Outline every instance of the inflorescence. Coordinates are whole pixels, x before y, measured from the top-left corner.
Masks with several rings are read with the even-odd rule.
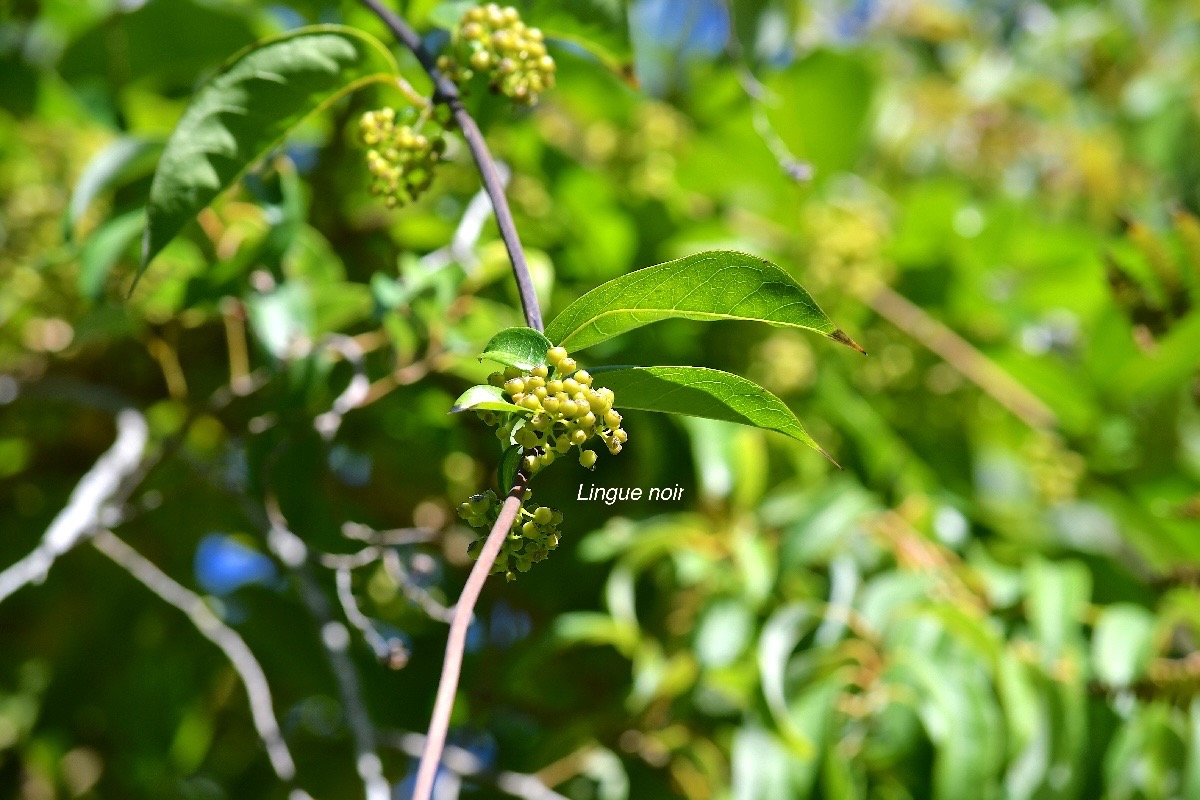
[[[554,462],[558,455],[568,453],[574,446],[580,450],[579,464],[590,469],[597,461],[596,452],[582,448],[590,440],[599,437],[613,456],[620,453],[629,436],[621,426],[622,416],[613,408],[614,394],[609,388],[593,388],[593,378],[587,371],[580,369],[564,348],[555,346],[547,352],[547,364],[535,367],[527,373],[512,367],[489,376],[489,384],[502,388],[513,404],[528,410],[530,416],[502,415],[489,411],[479,412],[485,423],[498,426],[497,435],[503,442],[510,438],[524,449],[523,466],[532,474]]]
[[[555,85],[556,62],[547,52],[542,31],[523,22],[516,8],[490,4],[466,10],[454,34],[449,51],[438,59],[438,67],[458,83],[467,82],[476,72],[488,75],[491,88],[520,104],[530,106],[536,103],[540,94]]]
[[[524,371],[513,367],[489,375],[489,384],[500,388],[513,405],[523,410],[507,412],[488,410],[476,412],[485,423],[497,427],[496,435],[506,447],[512,444],[521,447],[521,467],[531,476],[574,448],[579,450],[578,462],[586,468],[593,469],[598,459],[596,452],[583,446],[591,440],[599,438],[612,455],[620,454],[629,437],[621,425],[622,417],[614,408],[615,393],[604,387],[594,388],[592,375],[580,368],[563,347],[553,347],[546,352],[546,363]],[[504,571],[510,580],[515,576],[510,567],[526,572],[531,564],[544,559],[558,544],[562,512],[542,506],[531,512],[523,506],[493,571]],[[490,529],[498,516],[500,504],[492,491],[474,496],[459,506],[459,514],[473,527]],[[484,538],[473,543],[469,551],[475,557]]]
[[[360,139],[368,148],[366,156],[367,166],[372,178],[371,191],[383,197],[386,205],[390,208],[414,201],[427,190],[432,182],[435,167],[440,161],[447,145],[441,131],[430,137],[407,125],[396,125],[396,111],[390,107],[364,113],[360,120],[359,131]]]
[[[532,564],[545,560],[551,551],[558,546],[561,534],[558,527],[563,519],[562,511],[543,506],[530,510],[523,506],[517,515],[492,569],[493,574],[503,572],[509,581],[517,577],[514,571],[527,572]],[[490,530],[499,515],[502,503],[492,489],[484,493],[475,495],[459,505],[459,513],[471,526]],[[468,545],[468,555],[477,559],[485,538],[481,537]]]

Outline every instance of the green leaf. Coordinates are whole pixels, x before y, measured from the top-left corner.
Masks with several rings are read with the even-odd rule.
[[[528,371],[537,366],[546,364],[546,353],[554,345],[547,337],[537,330],[527,327],[514,327],[499,331],[485,346],[481,357],[505,365]]]
[[[1153,640],[1156,623],[1154,615],[1143,607],[1126,603],[1119,603],[1104,608],[1096,623],[1092,641],[1093,665],[1096,676],[1100,681],[1113,687],[1126,687],[1142,676],[1153,654]]]
[[[817,619],[808,606],[801,603],[793,603],[774,612],[763,627],[758,642],[758,662],[764,699],[780,734],[795,756],[808,759],[814,755],[814,744],[794,717],[788,703],[787,688],[788,664],[796,647],[808,632],[815,627]]]
[[[479,384],[471,387],[460,396],[450,410],[450,414],[470,410],[489,410],[511,412],[523,412],[527,410],[503,399],[503,392],[501,388],[485,384]]]
[[[568,42],[590,53],[609,69],[624,76],[631,72],[633,58],[630,40],[626,0],[573,0],[565,3],[560,0],[527,0],[522,9],[522,17],[528,24],[541,28],[547,37]]]
[[[653,411],[721,420],[779,432],[813,447],[828,458],[828,454],[809,436],[798,419],[778,397],[749,380],[726,372],[707,368],[666,366],[662,367],[599,367],[592,370],[598,384],[612,389],[615,394],[615,403],[619,408]]]
[[[521,464],[523,449],[520,445],[512,445],[506,449],[502,455],[498,465],[498,483],[501,498],[506,496],[511,490],[515,483],[517,473]]]
[[[137,239],[145,224],[145,211],[139,208],[108,221],[94,232],[81,247],[79,259],[78,287],[81,294],[91,300],[98,300],[103,292],[106,280],[113,267]]]
[[[88,162],[76,183],[63,218],[64,237],[68,242],[73,240],[76,226],[94,200],[106,191],[117,186],[123,182],[151,172],[156,158],[162,149],[162,142],[133,137],[121,137],[107,145]]]
[[[811,297],[788,273],[765,259],[733,251],[707,251],[629,273],[593,289],[572,303],[549,324],[545,335],[568,350],[580,350],[636,328],[664,319],[679,318],[698,320],[759,320],[773,325],[810,329],[862,352],[861,348],[830,320]]]
[[[1026,564],[1026,573],[1028,618],[1035,637],[1040,645],[1043,664],[1051,668],[1058,659],[1082,646],[1083,638],[1080,629],[1091,594],[1091,574],[1083,563],[1070,561],[1054,562],[1042,559],[1033,559]]]
[[[427,22],[435,26],[451,30],[457,27],[466,11],[479,5],[473,0],[449,0],[438,4],[430,10],[426,18]]]
[[[237,182],[249,167],[281,142],[304,118],[349,92],[369,83],[394,79],[399,72],[394,57],[377,39],[351,27],[324,25],[299,29],[254,45],[233,58],[195,96],[167,143],[151,186],[140,273],[181,228],[221,192]]]

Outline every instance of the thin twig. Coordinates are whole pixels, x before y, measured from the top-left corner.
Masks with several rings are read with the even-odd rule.
[[[504,191],[503,179],[478,126],[463,104],[457,86],[437,69],[435,58],[424,46],[419,36],[403,19],[382,5],[381,0],[362,0],[385,24],[401,44],[411,51],[429,75],[435,87],[434,100],[448,106],[465,139],[477,165],[494,211],[498,227],[510,257],[527,325],[541,332],[543,326],[539,305],[523,250]],[[414,795],[415,800],[429,800],[437,767],[440,762],[461,670],[467,631],[473,617],[476,602],[520,507],[527,477],[520,474],[470,574],[454,610],[441,677],[427,739],[420,763]]]
[[[347,387],[334,400],[330,410],[319,415],[314,420],[314,429],[327,441],[331,440],[336,434],[346,413],[364,404],[370,394],[370,381],[366,373],[363,350],[356,340],[348,335],[334,333],[326,337],[318,348],[333,350],[340,354],[353,368],[353,375]]]
[[[97,549],[128,572],[159,598],[186,614],[201,634],[220,648],[238,674],[246,690],[253,723],[264,746],[273,769],[282,782],[291,783],[295,776],[295,763],[282,734],[274,712],[269,685],[261,666],[241,636],[217,617],[200,596],[178,583],[130,546],[108,530],[99,530],[91,541]]]
[[[144,415],[131,408],[124,408],[116,413],[117,436],[113,444],[81,479],[71,494],[68,504],[54,518],[39,544],[25,557],[0,573],[0,602],[27,584],[43,582],[56,559],[74,547],[95,529],[105,508],[116,496],[124,483],[141,467],[149,433]]]
[[[342,524],[341,533],[348,538],[363,541],[376,546],[392,546],[418,544],[431,541],[437,537],[437,531],[424,528],[401,528],[379,531],[361,523],[349,521]]]
[[[441,677],[439,682],[425,747],[419,764],[413,800],[429,800],[444,747],[460,675],[467,634],[473,614],[473,610],[486,580],[521,507],[525,478],[518,473],[517,485],[505,500],[498,517],[469,575],[458,602],[451,623]]]
[[[407,664],[409,656],[408,650],[399,639],[383,637],[372,621],[362,611],[353,592],[351,568],[347,567],[338,567],[335,572],[336,588],[339,602],[347,619],[363,636],[378,660],[394,669],[399,669]]]
[[[564,796],[552,790],[537,775],[489,769],[480,758],[465,748],[450,745],[445,747],[442,763],[446,768],[460,776],[486,783],[509,795],[527,800],[567,800]],[[423,753],[427,737],[417,733],[399,731],[381,732],[381,744],[415,757]]]
[[[402,563],[398,552],[391,549],[383,549],[382,554],[383,565],[388,574],[399,586],[408,600],[418,606],[427,615],[433,619],[449,624],[454,620],[455,608],[446,606],[433,597],[427,590],[416,582]]]
[[[529,271],[525,255],[504,191],[504,181],[476,122],[464,106],[457,85],[437,69],[435,58],[424,46],[418,34],[399,16],[387,8],[378,0],[362,0],[363,4],[378,16],[402,45],[411,51],[432,79],[435,89],[434,100],[448,106],[475,160],[495,213],[497,224],[511,260],[527,325],[539,331],[543,329],[539,305]]]
[[[269,523],[268,544],[273,553],[295,576],[301,598],[320,628],[320,636],[330,667],[334,674],[346,719],[351,731],[355,751],[356,769],[364,785],[366,800],[391,800],[390,786],[383,774],[382,762],[376,750],[376,734],[365,703],[357,671],[349,655],[350,635],[345,625],[335,620],[328,600],[309,568],[309,550],[303,540],[290,530],[274,498],[268,498],[266,511]]]
[[[861,299],[877,313],[936,355],[1032,428],[1039,429],[1053,429],[1057,423],[1057,416],[1051,408],[1003,369],[958,334],[882,282],[873,282],[859,292]]]

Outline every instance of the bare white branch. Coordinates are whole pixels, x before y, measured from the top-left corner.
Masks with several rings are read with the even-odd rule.
[[[378,660],[394,669],[402,668],[408,663],[409,654],[403,643],[395,638],[386,638],[378,630],[375,625],[361,610],[352,589],[352,575],[350,567],[344,566],[336,569],[336,588],[339,602],[348,621],[361,633]]]
[[[124,569],[161,599],[186,614],[201,634],[218,646],[230,661],[246,689],[253,723],[264,746],[273,769],[282,781],[289,783],[295,778],[295,765],[274,713],[270,690],[261,666],[248,646],[239,634],[220,620],[200,596],[180,584],[110,531],[101,529],[92,540],[95,547]]]
[[[320,628],[321,640],[337,685],[347,723],[350,728],[354,745],[357,771],[364,785],[366,800],[391,800],[391,788],[383,773],[382,762],[376,750],[376,731],[366,707],[358,674],[349,652],[351,638],[346,626],[335,620],[328,599],[309,569],[309,550],[303,540],[289,529],[278,504],[270,497],[266,508],[269,521],[268,544],[271,550],[294,574],[302,600]]]
[[[101,524],[105,507],[119,491],[124,481],[137,471],[142,461],[148,438],[148,427],[143,414],[131,408],[123,408],[116,413],[117,436],[113,444],[83,477],[72,492],[67,505],[56,515],[37,547],[22,559],[0,573],[0,602],[27,584],[43,582],[56,559],[74,547]]]
[[[370,389],[370,381],[366,373],[363,350],[356,340],[349,336],[334,333],[327,336],[322,343],[323,347],[337,352],[352,366],[354,373],[349,384],[334,401],[330,410],[314,418],[314,428],[327,441],[332,439],[340,427],[345,414],[362,404],[367,399]]]
[[[459,776],[477,779],[481,782],[489,784],[506,794],[526,800],[568,800],[564,796],[550,789],[537,776],[509,771],[497,771],[489,769],[479,757],[463,748],[448,744],[443,751],[441,765]],[[420,757],[424,749],[426,737],[418,733],[395,731],[381,734],[382,743],[388,747],[399,750],[413,757]]]

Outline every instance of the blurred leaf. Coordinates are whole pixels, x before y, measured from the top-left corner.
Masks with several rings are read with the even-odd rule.
[[[787,693],[787,680],[788,664],[793,651],[801,640],[816,625],[817,619],[807,605],[793,604],[777,610],[766,622],[759,637],[758,660],[763,695],[776,726],[795,755],[805,758],[813,758],[815,754],[813,744],[790,714]]]
[[[832,323],[807,292],[780,268],[762,258],[731,251],[711,251],[656,265],[616,278],[586,293],[561,312],[547,327],[546,337],[570,350],[580,350],[655,321],[673,318],[711,321],[728,319],[759,320],[774,325],[810,329],[856,349],[861,349]]]
[[[726,421],[776,431],[809,445],[829,458],[828,454],[813,441],[797,418],[779,398],[745,378],[717,370],[697,367],[599,367],[592,370],[599,384],[614,390],[616,407],[701,417]]]
[[[157,0],[153,2],[121,4],[113,14],[114,4],[104,4],[107,13],[100,21],[68,45],[57,68],[66,80],[84,86],[89,80],[136,79],[142,82],[150,81],[167,89],[179,89],[193,85],[198,73],[210,68],[252,41],[255,35],[253,22],[245,9],[194,0]],[[82,2],[68,4],[79,6],[96,5]]]
[[[552,638],[561,643],[576,644],[611,645],[624,655],[631,656],[638,643],[638,631],[636,626],[620,622],[605,614],[590,612],[572,612],[562,614],[555,620],[551,634]]]
[[[541,28],[548,37],[564,40],[591,53],[610,69],[621,74],[628,70],[631,59],[630,43],[626,0],[573,0],[565,3],[558,0],[522,0],[517,3],[527,24]]]
[[[943,800],[967,797],[997,797],[996,780],[1003,757],[1001,716],[986,676],[977,665],[948,662],[928,654],[906,649],[905,664],[912,672],[925,698],[920,711],[927,730],[937,749],[934,768],[934,797]]]
[[[163,142],[130,136],[126,136],[114,140],[93,157],[84,169],[75,185],[63,219],[64,238],[68,241],[73,240],[76,226],[91,204],[103,193],[129,180],[152,172],[155,161],[163,146]]]
[[[547,351],[554,346],[548,338],[537,330],[527,327],[516,327],[499,331],[484,347],[481,358],[485,359],[526,371],[545,364]]]
[[[466,11],[479,5],[475,0],[446,0],[439,3],[430,10],[427,16],[428,22],[433,25],[450,30],[457,28],[461,19]]]
[[[89,237],[80,250],[79,259],[78,289],[83,296],[91,300],[97,300],[102,295],[106,280],[114,266],[138,238],[145,225],[145,209],[138,209],[120,216],[105,223]]]
[[[818,180],[840,171],[853,169],[863,151],[867,135],[868,112],[871,107],[875,81],[863,58],[854,53],[817,50],[798,60],[786,70],[766,77],[764,81],[778,101],[767,106],[769,117],[777,132],[797,157],[813,164]]]
[[[1096,622],[1092,642],[1093,668],[1098,679],[1111,687],[1126,687],[1142,677],[1153,653],[1153,639],[1156,623],[1154,615],[1142,607],[1125,603],[1105,607]]]
[[[314,325],[314,315],[311,293],[304,283],[288,283],[269,293],[253,295],[246,300],[250,323],[259,340],[275,358],[284,359],[288,357],[297,341],[310,339]]]
[[[709,606],[701,616],[694,633],[696,657],[701,665],[707,667],[722,667],[733,663],[742,653],[750,640],[753,630],[754,620],[750,610],[745,604],[735,599],[721,599]]]
[[[378,40],[358,30],[340,26],[317,26],[298,30],[261,42],[237,55],[197,93],[166,145],[152,183],[140,274],[168,241],[223,190],[234,184],[253,163],[279,144],[304,118],[347,93],[368,84],[394,79],[399,69],[392,55]]]
[[[524,409],[505,400],[502,388],[484,384],[471,387],[459,396],[450,410],[450,413],[458,413],[469,410],[488,410],[510,412],[524,412]]]
[[[1026,575],[1030,624],[1040,645],[1043,664],[1052,668],[1056,661],[1080,645],[1082,641],[1080,626],[1091,591],[1090,574],[1084,565],[1076,562],[1056,563],[1039,559],[1028,563]]]
[[[811,780],[805,781],[804,771],[805,765],[769,731],[755,726],[744,726],[735,731],[732,744],[731,763],[733,800],[793,800],[807,795],[807,786],[811,784]]]

